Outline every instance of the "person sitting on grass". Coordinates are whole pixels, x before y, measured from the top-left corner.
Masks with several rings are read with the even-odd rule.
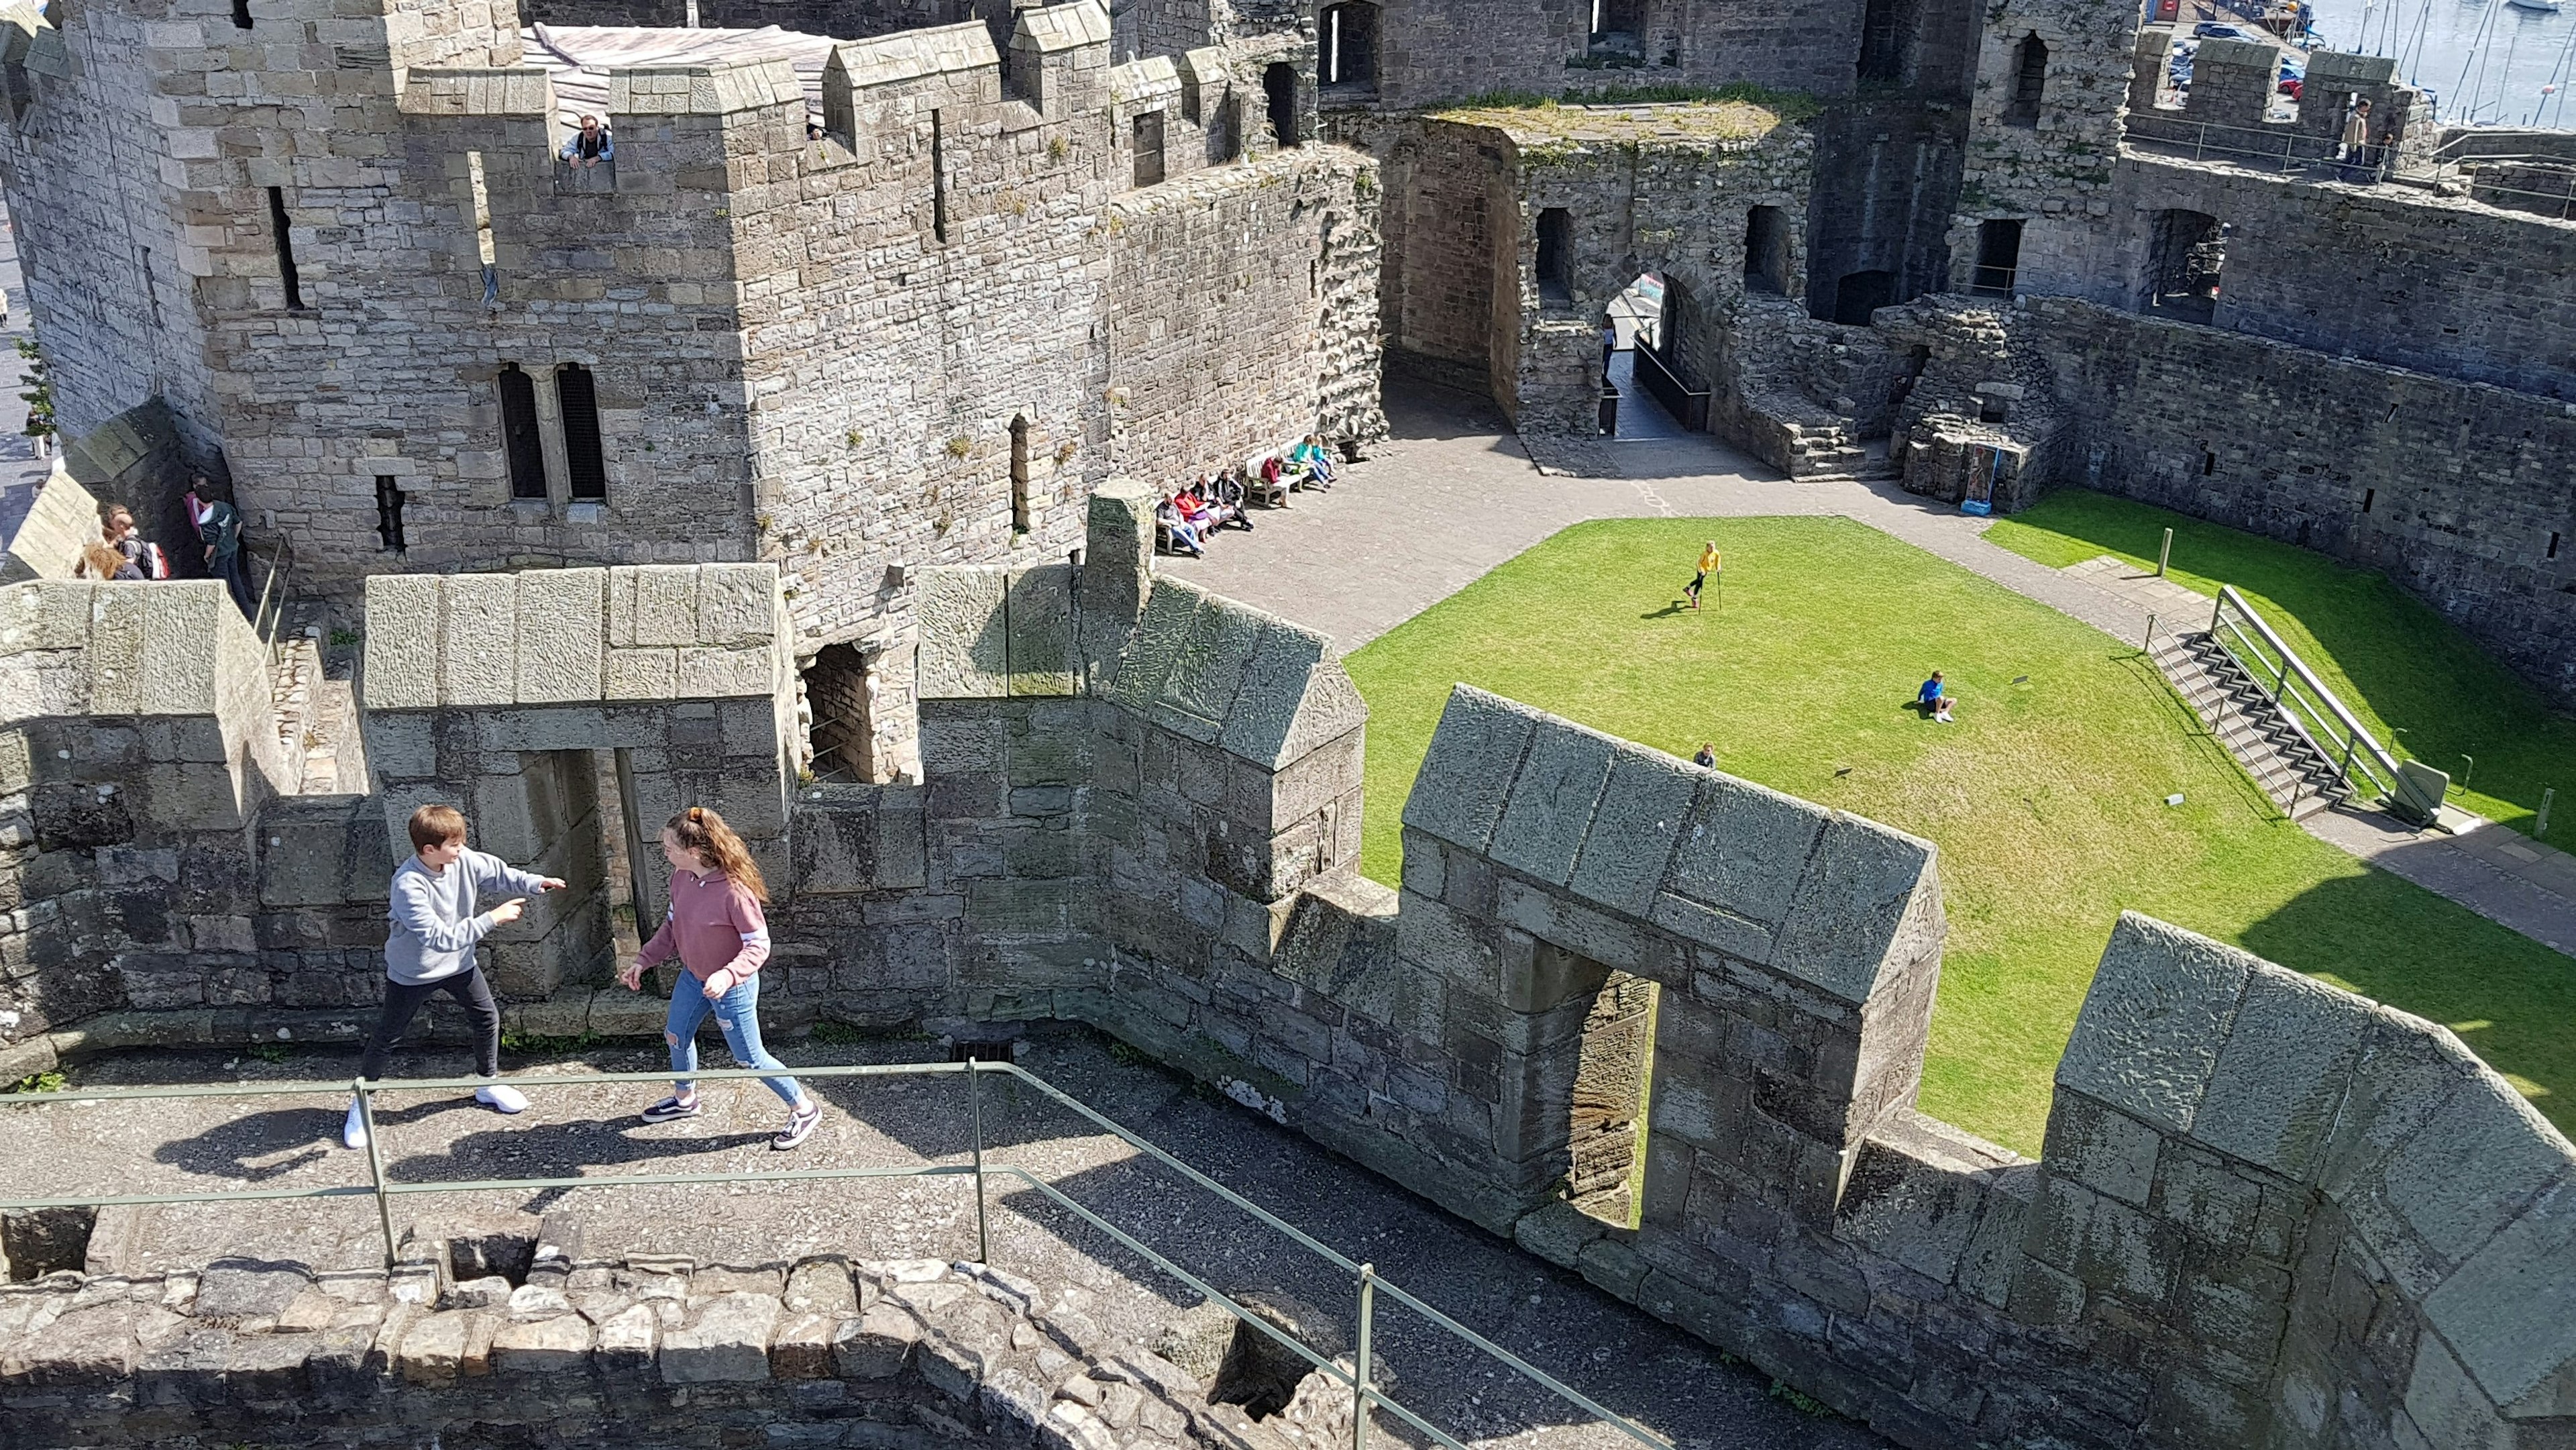
[[[1183,515],[1174,498],[1168,496],[1157,505],[1155,516],[1157,522],[1170,539],[1170,547],[1173,552],[1184,553],[1192,557],[1203,557],[1204,551],[1198,532]]]
[[[417,853],[394,871],[389,892],[391,929],[384,949],[388,979],[379,1019],[364,1048],[358,1075],[370,1081],[382,1077],[389,1051],[430,996],[445,991],[463,1005],[475,1030],[478,1077],[497,1078],[501,1016],[477,959],[477,943],[495,928],[521,919],[525,898],[516,896],[478,915],[479,894],[490,889],[536,894],[565,888],[566,881],[513,868],[498,858],[466,847],[467,819],[453,807],[431,803],[412,812],[407,831]],[[508,1116],[528,1106],[525,1095],[499,1082],[488,1082],[475,1092],[476,1100]],[[353,1099],[344,1120],[343,1141],[350,1149],[364,1149],[369,1141],[359,1100]]]
[[[1945,694],[1933,702],[1932,720],[1936,723],[1952,723],[1952,697]]]
[[[1915,703],[1919,710],[1927,714],[1932,713],[1947,696],[1942,672],[1935,670],[1920,688]]]

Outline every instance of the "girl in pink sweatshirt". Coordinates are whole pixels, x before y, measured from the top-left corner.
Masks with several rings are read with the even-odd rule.
[[[714,1016],[737,1063],[746,1068],[779,1070],[780,1075],[760,1080],[792,1108],[788,1123],[771,1142],[774,1149],[791,1149],[802,1143],[819,1123],[820,1107],[763,1045],[757,1021],[759,970],[771,952],[763,905],[768,896],[761,875],[740,838],[715,811],[693,806],[670,819],[659,840],[672,869],[665,921],[619,980],[630,990],[639,990],[644,972],[676,955],[685,971],[670,1001],[665,1033],[677,1079],[674,1093],[643,1111],[644,1121],[658,1123],[697,1115],[701,1107],[688,1074],[697,1069],[696,1033],[708,1016]]]

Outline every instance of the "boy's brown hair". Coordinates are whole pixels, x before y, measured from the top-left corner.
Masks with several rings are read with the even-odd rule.
[[[409,819],[408,827],[410,840],[417,851],[463,839],[467,834],[466,818],[454,807],[442,804],[431,804],[418,807]]]

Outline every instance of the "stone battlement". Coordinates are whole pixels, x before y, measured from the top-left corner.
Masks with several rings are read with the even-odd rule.
[[[832,787],[790,775],[783,595],[766,565],[377,580],[362,696],[376,795],[270,799],[244,822],[89,808],[112,795],[156,806],[184,769],[135,744],[151,732],[116,716],[22,713],[5,738],[41,748],[0,882],[31,906],[9,940],[0,1076],[41,1069],[63,1050],[245,1033],[345,1038],[374,992],[389,829],[421,798],[465,803],[483,844],[575,883],[490,942],[492,970],[526,1031],[653,1032],[651,998],[604,999],[604,834],[685,801],[718,801],[753,840],[774,889],[768,1007],[790,1020],[1067,1019],[1091,1023],[1911,1445],[2479,1444],[2576,1420],[2552,1388],[2576,1368],[2553,1296],[2575,1272],[2558,1205],[2576,1189],[2576,1150],[2448,1032],[2143,916],[2120,919],[2061,1063],[2042,1158],[2026,1161],[1915,1110],[1944,934],[1937,854],[1929,844],[1461,686],[1449,702],[1405,809],[1402,883],[1392,891],[1357,876],[1365,708],[1316,634],[1150,572],[1150,490],[1117,481],[1095,492],[1081,565],[932,568],[922,578],[922,786]],[[0,699],[40,700],[35,679],[104,674],[112,602],[81,630],[10,639]],[[660,651],[656,698],[610,698],[624,656]],[[21,606],[159,588],[18,585]],[[688,674],[690,651],[738,654],[760,670]]]

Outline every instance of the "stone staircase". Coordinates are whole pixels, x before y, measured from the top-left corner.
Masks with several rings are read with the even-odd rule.
[[[272,704],[279,736],[287,761],[301,764],[298,794],[323,794],[366,790],[365,770],[357,750],[357,717],[352,680],[332,677],[325,670],[318,627],[283,639],[272,669]]]
[[[2161,634],[2149,656],[2215,736],[2246,769],[2269,799],[2295,821],[2350,801],[2353,792],[2337,775],[2333,764],[2301,733],[2256,680],[2206,631]]]

